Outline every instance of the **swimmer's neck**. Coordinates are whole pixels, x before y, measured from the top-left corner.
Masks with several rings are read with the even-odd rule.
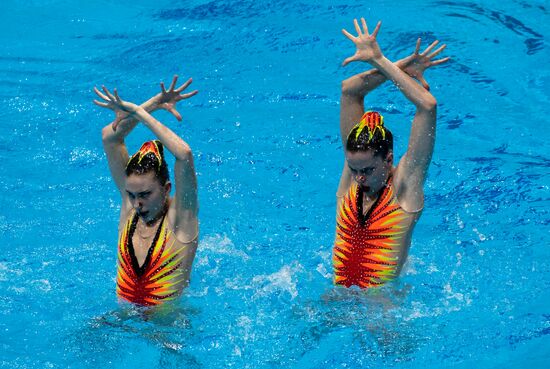
[[[139,218],[145,226],[150,227],[152,227],[156,225],[161,218],[167,213],[169,206],[168,200],[163,207],[163,208],[156,216],[149,220],[145,220],[144,218],[140,216]]]
[[[364,186],[360,184],[359,183],[359,188],[360,188],[363,194],[363,199],[369,200],[370,201],[374,201],[380,196],[384,189],[388,186],[390,179],[390,178],[393,174],[393,170],[387,177],[384,183],[384,185],[377,190],[373,190],[368,186]]]

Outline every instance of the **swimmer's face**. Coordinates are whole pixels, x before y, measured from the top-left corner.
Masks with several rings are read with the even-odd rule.
[[[368,195],[374,195],[385,185],[391,171],[393,163],[393,154],[391,150],[385,158],[378,155],[374,155],[374,149],[362,152],[352,152],[346,151],[346,158],[348,167],[351,172],[353,178],[366,193]]]
[[[145,222],[149,222],[158,218],[158,217],[165,208],[170,193],[171,185],[169,181],[165,185],[161,185],[159,181],[155,176],[154,172],[149,172],[141,175],[135,174],[130,174],[126,179],[126,190],[130,203],[137,213]]]

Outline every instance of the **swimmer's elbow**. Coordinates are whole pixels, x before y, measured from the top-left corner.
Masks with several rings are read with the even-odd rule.
[[[187,145],[182,145],[182,147],[178,148],[178,149],[177,153],[174,153],[176,158],[180,160],[187,161],[192,161],[193,159],[193,154],[191,148]]]
[[[107,129],[108,127],[107,125],[105,128],[104,126],[101,132],[102,134],[102,141],[104,141],[104,142],[109,140],[109,139],[110,134]]]
[[[117,136],[113,130],[111,125],[104,126],[101,132],[102,134],[102,140],[104,144],[112,143],[121,141],[121,139],[118,135]]]
[[[341,86],[341,93],[343,94],[347,93],[347,92],[349,88],[349,84],[347,80],[343,80],[345,81],[342,81]]]
[[[425,97],[422,101],[419,107],[421,109],[428,112],[435,112],[437,109],[437,101],[430,93],[429,96]]]
[[[343,80],[341,84],[341,94],[344,95],[352,95],[356,92],[356,88],[353,84],[353,83],[351,79],[345,79],[347,80]]]

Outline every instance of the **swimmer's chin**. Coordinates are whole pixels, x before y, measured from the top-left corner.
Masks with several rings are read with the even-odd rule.
[[[360,185],[361,188],[364,192],[369,193],[371,192],[371,190],[370,186],[366,186]]]
[[[148,214],[149,214],[149,211],[141,212],[140,213],[138,210],[137,215],[140,217],[144,220],[146,219]]]

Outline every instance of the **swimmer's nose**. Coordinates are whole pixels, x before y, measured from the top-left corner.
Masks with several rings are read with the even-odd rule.
[[[363,175],[356,175],[355,178],[356,182],[361,183],[363,183],[366,179],[367,178]]]

